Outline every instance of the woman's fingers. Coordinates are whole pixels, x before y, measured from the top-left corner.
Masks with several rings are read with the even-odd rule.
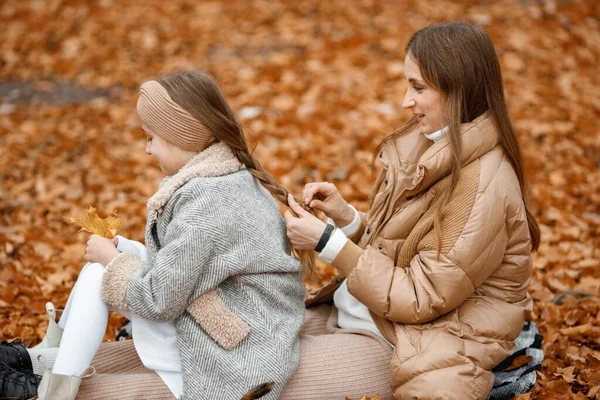
[[[319,182],[315,183],[310,183],[306,185],[303,191],[303,196],[305,204],[309,204],[313,199],[315,195],[319,193],[325,197],[327,197],[334,193],[336,189],[335,185],[328,182]]]
[[[319,210],[325,212],[327,211],[327,208],[325,203],[319,200],[312,200],[309,204],[309,206],[310,208]]]
[[[291,219],[295,218],[290,210],[286,210],[284,213],[284,218],[288,224]]]
[[[318,184],[314,183],[310,183],[306,185],[305,186],[302,196],[304,200],[305,204],[308,204],[314,195],[314,194],[318,192]]]
[[[310,184],[306,184],[304,188],[302,193],[302,197],[304,200],[305,204],[309,204],[317,189],[316,188],[316,184],[314,183],[308,183]]]
[[[302,217],[306,215],[307,213],[295,200],[291,194],[288,194],[288,204],[290,209],[295,212],[298,217]]]

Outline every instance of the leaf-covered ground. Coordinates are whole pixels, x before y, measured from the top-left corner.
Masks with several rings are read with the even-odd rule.
[[[0,255],[0,338],[20,337],[27,342],[38,342],[45,331],[44,303],[49,299],[62,308],[80,269],[87,236],[69,223],[69,217],[82,217],[91,204],[106,216],[117,208],[122,219],[120,233],[136,240],[143,240],[146,201],[161,179],[160,171],[144,151],[144,141],[135,112],[136,96],[140,83],[177,68],[199,68],[213,74],[239,113],[263,166],[298,195],[304,183],[321,179],[335,182],[345,197],[363,210],[372,184],[371,153],[380,140],[409,116],[400,106],[404,93],[403,48],[411,32],[430,23],[450,19],[466,19],[483,25],[494,41],[503,68],[506,93],[525,156],[534,212],[542,226],[542,245],[535,257],[531,293],[536,301],[533,316],[544,335],[545,360],[534,391],[520,398],[553,399],[599,398],[600,386],[600,245],[600,2],[589,0],[424,1],[406,0],[309,1],[259,0],[235,1],[152,0],[125,2],[107,0],[7,0],[0,3]],[[113,338],[123,319],[112,315],[106,339]],[[330,267],[322,266],[321,283],[331,277]]]

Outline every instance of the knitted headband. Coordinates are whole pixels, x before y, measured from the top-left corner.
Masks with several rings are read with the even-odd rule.
[[[164,87],[158,81],[148,81],[141,85],[140,94],[137,104],[137,110],[138,114],[148,129],[166,141],[184,150],[195,152],[200,152],[205,148],[214,136],[210,130],[172,100]]]

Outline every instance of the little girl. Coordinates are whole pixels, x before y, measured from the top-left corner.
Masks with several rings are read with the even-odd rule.
[[[58,324],[64,330],[54,365],[46,371],[38,389],[39,399],[75,399],[84,373],[101,345],[109,310],[115,310],[132,320],[135,349],[145,367],[155,371],[177,399],[239,399],[254,386],[272,381],[276,383],[266,398],[276,399],[299,362],[298,331],[304,319],[303,288],[298,260],[291,255],[284,221],[272,196],[287,205],[287,191],[275,182],[250,153],[241,127],[216,84],[203,72],[184,71],[142,84],[137,108],[147,139],[146,152],[154,157],[167,177],[149,201],[145,239],[147,247],[119,236],[115,241],[93,235],[88,242],[85,259],[90,262],[83,268]],[[115,398],[116,385],[120,397],[132,397],[123,393],[122,383],[96,377],[86,381],[80,389],[93,399]],[[110,361],[126,370],[132,360],[124,353]],[[137,393],[148,381],[132,383]]]

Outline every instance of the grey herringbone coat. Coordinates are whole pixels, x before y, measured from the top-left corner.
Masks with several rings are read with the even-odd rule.
[[[181,356],[184,381],[184,399],[240,399],[252,386],[274,380],[277,385],[264,399],[276,399],[299,363],[299,347],[298,332],[303,321],[304,309],[303,301],[304,289],[299,272],[299,262],[290,255],[285,226],[276,203],[269,194],[238,161],[226,145],[218,143],[200,153],[175,175],[164,180],[159,190],[148,202],[149,211],[146,230],[147,264],[133,254],[122,253],[107,266],[103,284],[103,296],[106,302],[148,319],[158,321],[174,321]]]

